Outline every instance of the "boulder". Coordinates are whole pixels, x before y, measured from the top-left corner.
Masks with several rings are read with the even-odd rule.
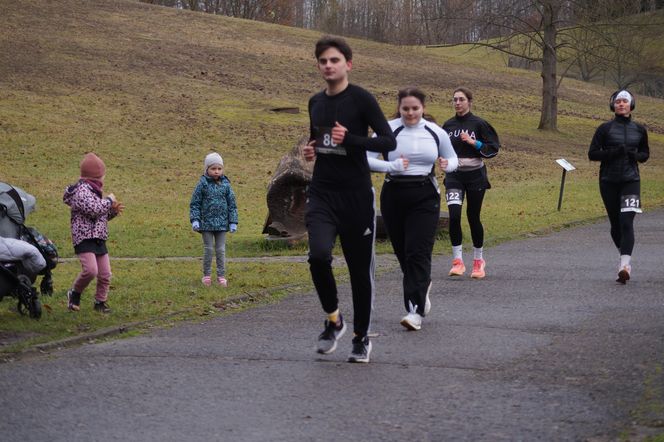
[[[302,148],[306,145],[308,138],[303,136],[291,151],[282,157],[267,188],[267,201],[268,213],[262,233],[267,235],[267,239],[294,242],[306,239],[307,233],[304,217],[306,208],[306,190],[312,178],[314,161],[306,161],[302,154]],[[376,239],[386,239],[387,235],[381,213],[377,209],[376,214]],[[437,232],[448,229],[448,212],[441,212],[439,220]]]
[[[276,240],[295,241],[305,238],[307,233],[304,218],[306,206],[306,189],[312,178],[314,163],[305,160],[302,154],[302,148],[306,145],[308,138],[302,137],[291,151],[282,157],[267,188],[267,198],[268,214],[263,229],[263,233],[268,235],[268,239]]]

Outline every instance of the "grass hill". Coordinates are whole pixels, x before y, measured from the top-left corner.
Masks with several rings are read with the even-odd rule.
[[[0,179],[26,189],[38,198],[38,209],[28,220],[57,243],[63,256],[71,256],[68,209],[62,202],[63,187],[77,180],[81,156],[92,149],[104,159],[108,168],[105,190],[114,192],[127,206],[124,214],[111,222],[110,255],[148,257],[140,260],[113,260],[112,315],[96,315],[91,308],[91,290],[86,291],[81,313],[68,314],[64,293],[80,268],[74,260],[59,264],[55,272],[56,296],[43,298],[45,313],[40,321],[24,319],[12,311],[15,301],[7,297],[0,305],[0,355],[41,342],[70,337],[113,326],[133,329],[185,319],[202,318],[287,295],[291,291],[307,293],[312,289],[306,262],[239,261],[228,264],[229,288],[204,288],[200,283],[200,263],[190,260],[152,259],[161,256],[201,256],[200,236],[192,232],[188,220],[189,196],[202,171],[203,158],[212,148],[221,152],[238,198],[240,221],[239,232],[230,236],[227,249],[230,257],[273,253],[302,254],[305,248],[285,249],[264,240],[260,232],[267,213],[265,190],[278,161],[308,130],[307,99],[323,87],[314,67],[313,47],[320,34],[315,32],[167,8],[126,0],[24,0],[0,2]],[[539,230],[556,228],[604,216],[597,186],[597,164],[586,160],[587,147],[598,123],[611,117],[607,104],[611,90],[565,79],[560,90],[560,133],[538,132],[541,81],[537,73],[506,68],[502,57],[492,52],[393,46],[351,39],[355,54],[351,80],[374,92],[387,115],[394,111],[396,90],[415,83],[431,95],[427,110],[441,122],[453,114],[450,99],[453,88],[464,84],[476,92],[474,112],[488,119],[500,133],[503,149],[488,165],[493,189],[487,193],[483,210],[488,244]],[[651,159],[642,169],[645,210],[664,205],[664,101],[639,96],[636,118],[650,127]],[[554,161],[563,156],[579,168],[568,175],[562,212],[556,210],[561,171]],[[274,107],[300,107],[300,114],[271,113]],[[436,252],[450,252],[446,238],[436,242]],[[390,253],[390,244],[380,243],[377,250]],[[380,190],[381,176],[376,173],[375,184]],[[346,270],[342,267],[336,271],[343,278]]]
[[[211,149],[221,152],[237,195],[241,219],[239,232],[231,239],[235,255],[261,252],[261,228],[267,214],[264,191],[279,160],[308,130],[307,99],[323,87],[314,66],[313,46],[321,33],[249,21],[172,9],[126,0],[99,0],[94,2],[25,0],[0,5],[0,178],[37,195],[39,208],[30,220],[59,244],[64,255],[70,254],[67,207],[60,201],[64,187],[77,179],[79,159],[85,151],[95,150],[107,163],[106,187],[128,206],[124,215],[112,223],[111,246],[113,255],[140,256],[200,255],[199,237],[191,233],[188,221],[188,204],[191,191],[202,171],[202,159]],[[492,240],[597,217],[603,213],[596,182],[598,165],[587,162],[586,150],[596,126],[611,116],[607,104],[610,89],[565,79],[560,90],[559,134],[538,132],[541,80],[537,73],[506,68],[501,56],[490,52],[393,46],[350,38],[355,54],[351,80],[375,93],[386,114],[393,113],[397,89],[415,83],[431,95],[428,110],[441,122],[453,115],[450,98],[454,86],[465,85],[476,91],[474,112],[488,119],[497,128],[504,146],[501,154],[490,162],[490,176],[494,189],[487,195],[485,215]],[[642,169],[645,207],[664,205],[664,101],[639,97],[635,117],[650,129],[651,159]],[[553,161],[564,156],[579,168],[569,176],[563,212],[555,211],[561,169]],[[270,111],[271,107],[300,107],[300,114],[281,114]]]

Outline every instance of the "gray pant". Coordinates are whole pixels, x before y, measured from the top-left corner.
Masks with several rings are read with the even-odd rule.
[[[225,243],[226,231],[202,231],[202,235],[204,247],[203,266],[203,272],[204,276],[211,276],[211,269],[213,250],[216,256],[217,277],[225,276]]]

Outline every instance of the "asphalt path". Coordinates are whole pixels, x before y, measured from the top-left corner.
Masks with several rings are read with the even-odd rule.
[[[610,240],[606,222],[507,243],[486,250],[487,279],[448,279],[449,257],[434,257],[432,309],[419,332],[408,332],[398,323],[404,313],[399,270],[381,274],[378,279],[372,330],[376,333],[370,365],[346,363],[352,333],[343,336],[336,352],[328,356],[316,355],[314,348],[324,317],[314,292],[295,294],[278,303],[226,314],[206,322],[182,324],[135,337],[85,345],[0,364],[0,441],[154,441],[272,441],[407,440],[420,441],[575,440],[610,441],[664,432],[664,211],[656,211],[637,216],[632,278],[625,287],[614,282],[618,255]],[[341,309],[351,321],[349,286],[340,285]]]

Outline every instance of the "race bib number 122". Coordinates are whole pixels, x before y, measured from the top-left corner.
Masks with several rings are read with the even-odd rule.
[[[457,189],[448,189],[446,192],[446,201],[448,206],[451,205],[462,205],[463,199],[463,190]]]

